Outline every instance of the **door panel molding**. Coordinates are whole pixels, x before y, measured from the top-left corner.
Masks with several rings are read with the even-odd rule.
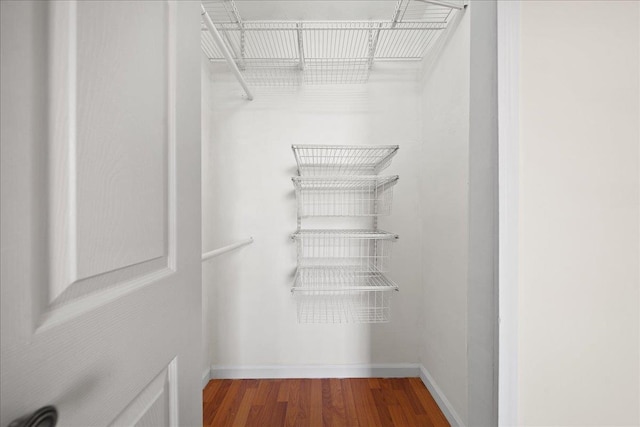
[[[48,208],[42,217],[49,232],[46,244],[49,255],[49,277],[42,287],[34,289],[28,300],[34,301],[36,334],[152,284],[174,273],[176,269],[176,71],[176,6],[170,1],[159,3],[164,23],[156,25],[157,34],[139,33],[140,45],[148,47],[148,37],[157,36],[156,45],[164,49],[165,64],[160,64],[163,91],[149,83],[149,93],[164,92],[163,106],[155,118],[162,121],[159,127],[157,121],[136,124],[137,117],[127,117],[124,113],[121,121],[109,122],[109,117],[100,116],[101,108],[109,112],[107,84],[112,83],[133,84],[125,72],[118,75],[118,64],[113,64],[112,77],[106,76],[103,82],[93,72],[86,81],[99,81],[95,87],[101,99],[107,98],[107,104],[78,110],[79,48],[86,55],[87,46],[79,47],[78,36],[81,14],[104,13],[110,6],[92,2],[80,4],[76,1],[49,3],[48,48],[48,141],[42,141],[48,162]],[[139,159],[133,159],[127,166],[127,159],[118,158],[117,143],[111,148],[99,140],[78,141],[79,135],[91,133],[91,123],[108,124],[100,129],[100,135],[118,132],[118,125],[129,119],[139,127],[147,127],[152,132],[162,127],[162,156],[158,153],[156,142],[140,138],[135,141],[142,151]],[[126,200],[119,190],[129,185],[139,186],[132,194],[138,194],[145,181],[155,183],[154,177],[160,177],[162,182],[157,188],[147,184],[151,206],[146,206],[145,201]],[[97,209],[95,201],[99,196],[106,208],[114,206],[114,212],[104,212],[106,228],[81,226],[83,213],[89,223],[108,209]],[[142,160],[155,157],[161,161],[153,173],[131,167]],[[110,171],[121,168],[123,177],[108,175],[99,170],[94,173],[86,165],[92,161],[98,168],[103,160]],[[109,224],[114,230],[131,229],[130,233],[111,239]],[[89,42],[99,44],[105,38],[98,27]],[[118,23],[105,20],[107,25],[117,27]],[[142,241],[136,246],[136,238],[139,231]],[[83,88],[82,95],[87,102],[87,88]],[[141,7],[134,3],[117,7]],[[162,222],[147,228],[148,223],[154,221]],[[145,209],[155,215],[142,216]],[[153,209],[153,202],[160,202],[158,209]],[[124,57],[122,69],[131,69],[124,61]],[[130,108],[140,110],[140,105],[136,104]],[[135,203],[127,212],[127,203]],[[113,101],[117,108],[120,98]],[[134,133],[126,128],[122,133]],[[117,17],[126,16],[118,11]],[[152,59],[159,56],[151,52]],[[147,11],[150,5],[143,4]]]
[[[121,426],[159,426],[178,427],[177,374],[177,356],[155,377],[149,383],[112,422],[110,426],[116,427]]]

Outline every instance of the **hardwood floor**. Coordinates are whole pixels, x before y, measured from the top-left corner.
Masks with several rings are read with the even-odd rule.
[[[431,427],[450,426],[428,391],[419,378],[369,378],[365,379],[311,379],[263,380],[211,380],[203,391],[204,426],[251,426],[262,427],[303,426],[307,427],[324,426],[372,427],[379,426],[427,426]]]

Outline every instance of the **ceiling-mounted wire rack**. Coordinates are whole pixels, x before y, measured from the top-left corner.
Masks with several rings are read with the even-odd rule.
[[[203,0],[202,49],[211,61],[224,61],[226,56],[224,50],[228,50],[238,70],[250,85],[283,86],[306,84],[324,84],[363,83],[367,82],[374,63],[382,61],[412,61],[421,60],[440,34],[447,26],[456,11],[463,7],[463,2],[428,0],[398,0],[390,20],[348,21],[250,21],[242,19],[234,0]],[[207,15],[220,36],[213,34],[207,22]]]

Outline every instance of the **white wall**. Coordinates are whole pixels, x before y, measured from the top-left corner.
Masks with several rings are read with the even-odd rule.
[[[465,12],[458,23],[446,31],[445,42],[436,52],[434,58],[428,58],[422,90],[421,113],[422,131],[420,204],[422,232],[422,304],[420,360],[463,423],[468,424],[467,409],[468,374],[467,363],[467,302],[469,161],[470,43],[470,14]]]
[[[243,100],[238,84],[227,72],[211,73],[212,84],[203,95],[207,100],[210,129],[203,140],[203,212],[204,250],[210,250],[252,235],[256,243],[203,264],[204,287],[207,292],[210,364],[227,366],[394,363],[418,363],[418,308],[421,303],[419,194],[420,148],[420,94],[416,87],[415,70],[407,75],[393,68],[387,72],[380,70],[368,85],[326,86],[311,88],[256,89],[254,102]],[[400,144],[400,151],[385,174],[399,173],[401,179],[395,189],[392,217],[381,219],[379,227],[400,234],[400,240],[394,244],[390,277],[401,287],[392,302],[392,320],[389,324],[367,325],[314,325],[297,323],[295,301],[290,293],[295,265],[295,246],[288,237],[296,228],[295,200],[291,178],[297,170],[290,144]]]
[[[518,397],[519,424],[526,425],[640,425],[639,280],[639,78],[640,2],[526,1],[521,4],[520,116],[520,200]]]

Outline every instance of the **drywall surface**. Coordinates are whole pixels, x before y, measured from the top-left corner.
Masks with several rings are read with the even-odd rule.
[[[639,46],[640,2],[608,1],[588,2],[528,1],[521,4],[520,129],[519,283],[518,414],[520,425],[640,425],[639,362],[639,124]]]
[[[447,31],[445,42],[437,50],[437,58],[427,58],[422,93],[420,117],[422,137],[420,157],[421,168],[420,183],[421,238],[422,252],[421,258],[422,274],[420,361],[443,393],[462,423],[468,424],[467,409],[468,370],[467,365],[467,302],[469,161],[470,25],[469,14],[466,10],[458,22]]]
[[[250,236],[254,237],[255,243],[203,263],[203,281],[208,301],[208,334],[210,363],[218,366],[382,364],[418,362],[418,310],[421,303],[421,258],[419,202],[420,140],[419,93],[416,89],[416,69],[406,76],[399,69],[378,69],[368,85],[321,86],[314,88],[255,88],[255,101],[246,102],[237,82],[223,68],[211,74],[210,93],[202,95],[210,101],[206,107],[210,127],[203,140],[203,212],[204,250],[211,250]],[[295,301],[290,292],[296,264],[295,244],[288,237],[296,228],[296,211],[294,189],[290,178],[297,172],[291,144],[400,144],[400,150],[393,163],[383,174],[400,174],[400,180],[395,189],[392,216],[380,219],[380,228],[400,234],[400,240],[394,244],[390,276],[401,288],[392,301],[392,321],[387,324],[297,324]]]
[[[469,234],[467,330],[468,398],[468,426],[492,426],[498,424],[497,371],[498,337],[497,269],[498,265],[498,133],[497,70],[497,9],[495,0],[478,2],[471,2],[468,7],[470,16],[470,84],[469,139],[469,208],[468,230]]]

